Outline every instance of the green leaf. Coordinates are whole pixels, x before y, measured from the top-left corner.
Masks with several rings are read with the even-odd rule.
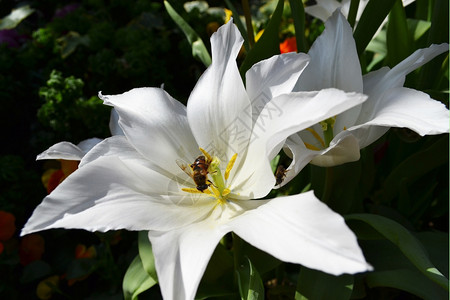
[[[122,286],[125,300],[135,300],[139,294],[147,290],[153,286],[158,283],[151,277],[150,277],[146,270],[145,270],[139,255],[137,255],[128,268],[124,277],[123,284]]]
[[[75,52],[76,48],[81,45],[89,46],[90,42],[89,36],[87,35],[81,35],[77,32],[71,31],[66,34],[66,35],[61,37],[56,40],[60,47],[61,56],[64,60],[66,58],[74,52]]]
[[[305,36],[305,13],[304,9],[303,2],[299,0],[289,0],[291,8],[291,12],[294,23],[295,32],[297,47],[297,52],[301,52],[308,53],[309,47],[307,44]]]
[[[254,64],[262,60],[270,57],[274,55],[279,54],[279,40],[278,33],[283,11],[284,4],[284,0],[279,0],[276,8],[270,20],[261,37],[251,50],[249,52],[243,62],[240,68],[241,77],[245,79],[245,74],[248,69]]]
[[[370,0],[362,14],[354,33],[354,36],[357,49],[358,55],[362,54],[367,46],[386,17],[394,4],[396,0]]]
[[[389,175],[384,182],[383,195],[383,202],[388,203],[399,194],[401,185],[406,183],[409,187],[417,180],[424,176],[429,172],[448,162],[449,145],[448,144],[448,136],[442,136],[441,138],[429,147],[410,156],[397,166]],[[419,166],[416,162],[423,162]]]
[[[347,19],[351,27],[354,28],[355,23],[356,21],[357,13],[360,1],[358,0],[351,0],[349,11]]]
[[[408,30],[409,30],[411,36],[413,41],[417,41],[418,40],[429,30],[431,26],[431,22],[422,20],[412,19],[407,19]]]
[[[211,63],[211,58],[209,53],[203,42],[199,36],[189,24],[175,11],[168,1],[164,1],[165,7],[169,15],[172,19],[179,27],[185,35],[192,48],[192,55],[197,59],[199,59],[207,68]]]
[[[400,269],[396,270],[392,270],[367,273],[366,282],[370,288],[379,287],[387,287],[396,288],[410,293],[420,297],[423,299],[427,300],[446,299],[448,295],[444,290],[439,288],[436,284],[424,278],[423,274],[415,270],[407,269]]]
[[[295,298],[297,300],[304,299],[325,300],[332,299],[334,300],[349,299],[353,290],[353,276],[346,274],[339,276],[332,275],[319,271],[307,268],[302,266],[300,270],[296,291]]]
[[[389,15],[389,20],[387,28],[387,57],[388,65],[392,67],[399,63],[408,56],[411,52],[411,43],[409,37],[408,27],[407,24],[405,11],[401,0],[396,0],[396,1]]]
[[[249,258],[247,258],[239,268],[237,271],[237,275],[238,279],[240,295],[242,300],[249,300],[264,299],[264,287],[260,275],[254,267]]]
[[[148,237],[148,231],[140,231],[138,235],[138,243],[139,255],[141,259],[143,266],[145,270],[151,278],[157,282],[158,282],[154,258],[152,250],[152,247]]]
[[[24,5],[16,9],[13,9],[9,15],[0,20],[0,30],[7,29],[12,29],[16,27],[19,23],[33,13],[35,10],[28,5]]]
[[[368,224],[399,248],[400,251],[410,260],[413,265],[427,277],[447,290],[449,285],[448,279],[434,266],[430,260],[426,251],[417,239],[405,228],[399,224],[387,218],[378,215],[368,214],[353,214],[345,216],[346,220],[358,220]]]

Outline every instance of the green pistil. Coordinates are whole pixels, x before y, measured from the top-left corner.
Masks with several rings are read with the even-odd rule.
[[[333,130],[336,119],[336,117],[331,117],[333,118],[330,118],[320,122],[320,124],[322,128],[324,136],[325,147],[328,147],[330,143],[334,137]]]
[[[220,163],[220,161],[218,158],[214,157],[208,169],[210,175],[212,179],[214,186],[217,188],[221,195],[223,195],[223,192],[226,187],[225,184],[222,174],[219,167]]]

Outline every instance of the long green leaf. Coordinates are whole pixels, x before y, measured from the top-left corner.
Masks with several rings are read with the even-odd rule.
[[[379,27],[388,14],[394,4],[396,0],[370,0],[367,5],[359,21],[354,33],[354,36],[357,49],[358,55],[361,55],[373,37]]]
[[[448,295],[444,290],[439,288],[436,284],[426,279],[421,272],[408,269],[400,269],[396,270],[392,270],[377,272],[372,272],[367,274],[366,281],[367,285],[371,288],[378,287],[389,287],[403,290],[427,300],[446,299]]]
[[[148,237],[148,232],[146,231],[141,231],[138,235],[138,243],[139,255],[141,259],[144,268],[151,278],[152,277],[157,283],[158,281],[156,270],[155,263],[151,244]]]
[[[249,258],[247,258],[237,271],[240,295],[242,300],[254,300],[258,299],[263,300],[264,298],[264,287],[260,275],[254,267]]]
[[[295,32],[297,48],[298,52],[302,52],[307,53],[309,49],[309,47],[307,44],[305,36],[305,13],[303,3],[301,0],[289,0],[291,8],[291,12],[294,23]]]
[[[408,28],[407,24],[405,11],[401,0],[396,0],[389,15],[389,19],[386,38],[387,38],[387,56],[388,64],[391,68],[407,57],[411,52],[411,42],[409,38]]]
[[[410,156],[397,166],[389,175],[384,182],[383,195],[383,200],[388,204],[394,197],[398,195],[402,181],[406,179],[406,183],[410,185],[420,178],[444,163],[448,162],[449,145],[448,144],[448,136],[444,136],[429,147]],[[424,162],[418,167],[417,162]]]
[[[261,37],[247,55],[240,68],[241,77],[245,79],[245,74],[248,69],[254,64],[262,60],[270,57],[274,55],[279,54],[279,40],[278,33],[283,11],[284,4],[284,0],[279,0],[276,8],[270,20]]]
[[[172,19],[179,27],[184,33],[186,37],[192,48],[192,55],[199,60],[207,67],[211,64],[211,58],[209,53],[203,42],[199,36],[189,24],[175,11],[168,1],[164,1],[165,7],[169,15]]]
[[[296,300],[310,299],[319,300],[326,300],[330,299],[337,300],[343,300],[350,299],[353,289],[353,276],[347,274],[339,276],[335,276],[304,267],[302,267],[300,271],[297,286],[295,297]]]
[[[135,300],[139,294],[147,290],[153,286],[157,283],[152,277],[150,277],[144,268],[140,257],[137,255],[128,268],[124,277],[123,284],[122,286],[125,300]]]
[[[346,220],[358,220],[367,223],[387,239],[396,245],[399,249],[411,262],[420,271],[427,277],[441,286],[448,291],[449,285],[448,279],[434,266],[428,257],[427,252],[416,238],[405,228],[399,224],[389,219],[379,215],[367,214],[353,214],[345,216]]]

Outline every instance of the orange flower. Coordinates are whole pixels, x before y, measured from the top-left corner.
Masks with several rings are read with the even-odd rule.
[[[19,251],[20,261],[21,265],[27,265],[32,262],[41,259],[44,252],[45,242],[42,236],[38,234],[31,234],[22,238]]]
[[[46,189],[48,194],[50,194],[61,182],[78,168],[79,161],[75,160],[64,160],[60,160],[61,165],[61,169],[50,169],[46,171],[43,175],[41,180],[44,185]]]
[[[283,43],[280,44],[280,53],[297,52],[297,47],[296,38],[294,37],[288,37],[290,38],[286,38]]]
[[[92,258],[96,256],[96,251],[94,246],[90,246],[89,248],[86,248],[86,246],[82,244],[78,244],[75,249],[75,258],[79,259],[82,258]]]

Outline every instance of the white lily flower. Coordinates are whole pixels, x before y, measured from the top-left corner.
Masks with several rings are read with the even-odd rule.
[[[100,96],[106,104],[114,106],[119,115],[119,123],[125,135],[107,138],[91,150],[82,160],[79,169],[53,191],[36,209],[22,231],[22,235],[51,228],[80,228],[93,231],[103,231],[119,229],[138,230],[149,230],[160,287],[164,299],[193,299],[210,257],[221,238],[229,232],[234,232],[247,242],[283,261],[300,264],[332,274],[355,273],[370,270],[357,243],[356,237],[346,225],[342,217],[331,210],[310,192],[298,195],[262,200],[253,200],[266,196],[276,183],[269,161],[279,152],[288,136],[321,120],[329,118],[363,102],[367,96],[331,89],[315,92],[289,93],[309,60],[305,54],[290,53],[273,57],[255,64],[246,74],[246,88],[241,80],[235,59],[243,41],[236,27],[230,21],[211,36],[212,50],[212,63],[199,80],[190,96],[186,107],[160,88],[138,88],[120,95]],[[190,177],[186,173],[208,172],[207,177]]]
[[[287,173],[287,177],[294,177],[304,166],[307,161],[319,166],[327,167],[339,165],[348,162],[357,161],[360,157],[360,149],[369,145],[378,139],[392,127],[402,127],[411,129],[420,135],[431,135],[449,132],[449,111],[442,103],[432,99],[425,93],[412,89],[403,87],[406,75],[429,61],[441,53],[448,51],[448,44],[433,45],[428,48],[418,50],[393,68],[384,67],[378,70],[362,76],[356,48],[351,29],[347,21],[340,12],[336,11],[326,23],[326,27],[323,33],[315,42],[308,53],[311,59],[309,64],[302,74],[294,89],[296,91],[318,90],[333,87],[348,91],[362,92],[370,97],[361,105],[355,107],[324,122],[319,123],[290,137],[287,141],[287,152],[294,158],[291,167],[292,171]]]
[[[338,9],[340,9],[341,13],[347,18],[349,13],[350,8],[351,0],[344,0],[340,1],[334,0],[316,0],[316,5],[306,6],[305,8],[305,12],[314,17],[319,19],[324,22]],[[356,24],[357,24],[363,12],[369,1],[370,0],[360,0],[359,3],[356,18]],[[414,2],[416,0],[402,0],[403,6],[405,7]],[[381,29],[387,21],[387,17],[380,26]]]

